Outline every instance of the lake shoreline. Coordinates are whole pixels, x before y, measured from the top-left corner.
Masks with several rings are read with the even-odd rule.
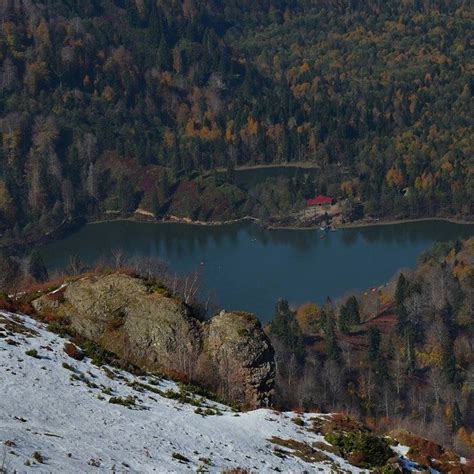
[[[362,221],[360,222],[356,221],[339,225],[336,229],[342,229],[371,227],[404,224],[420,222],[433,221],[448,222],[453,224],[462,225],[474,225],[474,220],[460,219],[456,218],[444,217],[424,217],[422,218],[391,219],[383,220]]]
[[[247,222],[252,222],[267,230],[312,230],[319,229],[321,225],[313,225],[307,226],[268,224],[258,218],[251,216],[246,216],[234,219],[219,221],[208,221],[194,220],[184,217],[173,216],[173,215],[157,220],[149,216],[142,214],[138,214],[133,216],[122,216],[114,218],[103,217],[96,219],[88,220],[85,224],[97,224],[111,222],[135,222],[155,224],[183,224],[193,226],[216,227]],[[358,228],[363,228],[404,224],[420,222],[427,222],[432,221],[447,222],[459,225],[474,225],[474,220],[461,219],[450,217],[424,217],[422,218],[390,219],[353,221],[335,226],[334,230]]]
[[[227,308],[239,308],[259,315],[260,322],[271,320],[276,300],[288,297],[291,304],[301,304],[308,300],[324,303],[326,297],[336,298],[349,291],[355,292],[377,287],[391,278],[399,269],[412,267],[420,255],[436,243],[469,238],[474,235],[474,225],[464,226],[426,219],[419,223],[378,226],[335,232],[312,230],[305,232],[293,232],[286,230],[272,232],[264,227],[254,223],[255,219],[202,224],[181,219],[166,219],[160,226],[148,224],[158,223],[145,216],[120,216],[116,214],[106,216],[99,225],[86,225],[69,237],[49,243],[37,249],[51,273],[68,267],[71,255],[76,255],[85,266],[113,260],[112,249],[119,249],[126,258],[137,258],[138,265],[153,265],[154,259],[163,262],[178,275],[198,274],[204,293],[217,305]]]
[[[247,171],[263,169],[285,169],[292,168],[304,170],[313,170],[318,169],[321,167],[315,163],[311,162],[290,162],[288,163],[266,164],[247,165],[237,166],[233,170],[237,172],[240,171]],[[227,171],[227,168],[223,167],[218,167],[220,168],[216,168],[216,171],[221,173]]]
[[[109,215],[105,214],[90,218],[76,218],[69,221],[65,221],[52,231],[34,239],[27,239],[21,243],[17,242],[4,244],[0,243],[0,248],[12,250],[16,254],[21,254],[28,249],[65,238],[73,234],[86,225],[113,222],[130,222],[154,224],[179,224],[203,227],[218,227],[242,223],[251,222],[266,230],[275,231],[289,230],[293,231],[318,230],[322,224],[315,224],[306,226],[300,225],[280,225],[266,222],[261,219],[251,216],[219,221],[202,221],[173,215],[157,220],[149,213],[137,213],[127,216],[114,213]],[[362,220],[336,225],[333,230],[377,227],[393,225],[432,221],[447,222],[459,225],[474,225],[474,220],[460,219],[453,217],[425,217],[420,218],[369,220]]]

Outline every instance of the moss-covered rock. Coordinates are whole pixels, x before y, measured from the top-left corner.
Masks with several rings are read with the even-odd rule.
[[[163,291],[157,291],[142,279],[119,273],[102,275],[89,275],[69,283],[64,291],[62,299],[52,301],[47,294],[34,301],[32,305],[39,311],[53,312],[68,320],[71,328],[74,333],[92,341],[126,361],[147,370],[156,371],[199,382],[219,394],[222,398],[240,405],[255,407],[267,405],[272,394],[274,379],[273,350],[256,317],[247,313],[233,312],[222,312],[207,322],[198,320],[187,305]]]

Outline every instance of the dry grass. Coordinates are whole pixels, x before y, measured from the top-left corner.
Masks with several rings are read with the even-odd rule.
[[[269,439],[270,442],[282,448],[287,448],[283,449],[276,448],[275,451],[277,455],[284,456],[284,455],[297,457],[308,463],[313,463],[317,462],[330,461],[330,458],[322,452],[305,443],[291,439],[283,439],[275,436]]]

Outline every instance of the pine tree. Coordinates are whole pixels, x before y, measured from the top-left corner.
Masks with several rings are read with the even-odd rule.
[[[380,355],[380,351],[381,335],[379,329],[373,327],[369,329],[368,336],[368,355],[369,359],[372,363],[376,363],[379,359]]]
[[[399,334],[404,335],[407,328],[408,322],[409,324],[408,318],[408,314],[406,308],[404,304],[401,304],[396,306],[396,313],[397,319],[396,328]]]
[[[315,188],[313,179],[310,174],[308,174],[305,179],[303,187],[303,195],[305,199],[309,199],[314,197],[315,193]]]
[[[409,374],[413,374],[415,370],[416,364],[416,355],[415,348],[416,332],[414,327],[412,323],[408,322],[404,332],[405,341],[406,345],[406,355],[407,371]]]
[[[134,1],[128,1],[126,5],[127,18],[131,27],[138,27],[140,23],[140,19],[138,13],[137,8]]]
[[[397,308],[404,303],[404,301],[407,295],[408,285],[408,283],[403,273],[400,273],[397,283],[395,294],[395,303]]]
[[[454,403],[452,409],[452,413],[451,422],[452,432],[457,432],[462,425],[463,423],[463,417],[457,401],[454,401]]]
[[[352,295],[340,309],[339,320],[339,329],[342,333],[347,334],[350,330],[352,325],[360,324],[360,318],[359,305],[356,297]]]
[[[165,36],[166,35],[162,35],[159,46],[158,50],[157,55],[158,66],[163,70],[171,70],[171,55],[168,43]]]
[[[124,176],[118,179],[117,188],[117,193],[118,207],[121,212],[131,212],[135,210],[136,204],[136,195],[133,186],[130,181],[128,177]]]
[[[350,325],[349,316],[346,305],[342,305],[340,309],[339,318],[339,329],[341,333],[346,334],[350,331]]]
[[[0,290],[8,290],[12,288],[17,284],[21,277],[21,271],[20,266],[17,261],[13,259],[4,251],[0,251]]]
[[[303,361],[305,355],[304,340],[298,323],[286,300],[281,299],[277,302],[274,319],[271,324],[271,334],[275,336],[285,345],[288,350],[294,354],[299,362]]]
[[[359,304],[357,298],[354,296],[352,296],[347,300],[346,305],[349,315],[349,319],[352,325],[353,324],[360,324],[360,315]]]
[[[161,208],[158,196],[157,191],[155,191],[152,193],[151,202],[151,210],[154,215],[155,218],[158,218],[160,216],[160,212]]]
[[[322,310],[321,317],[322,327],[324,335],[326,354],[329,360],[340,361],[341,350],[337,342],[336,331],[336,324],[334,314],[332,310],[326,308]]]
[[[28,267],[30,275],[38,282],[44,282],[48,280],[48,272],[43,260],[40,254],[36,249],[30,255],[29,263],[29,267]]]

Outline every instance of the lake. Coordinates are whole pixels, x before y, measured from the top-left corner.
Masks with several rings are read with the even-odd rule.
[[[219,303],[223,308],[255,312],[263,323],[271,319],[276,301],[282,297],[295,304],[309,301],[322,302],[329,296],[334,298],[353,290],[361,290],[379,285],[390,279],[399,268],[414,266],[418,256],[435,242],[474,236],[474,225],[461,225],[440,221],[429,221],[339,230],[335,232],[323,232],[319,230],[267,230],[250,223],[220,226],[203,226],[168,223],[161,224],[121,221],[87,225],[67,238],[44,245],[40,251],[50,271],[66,267],[70,255],[78,255],[85,263],[91,263],[119,248],[129,255],[145,255],[158,257],[167,262],[173,270],[182,273],[200,269],[206,290],[214,290]]]

